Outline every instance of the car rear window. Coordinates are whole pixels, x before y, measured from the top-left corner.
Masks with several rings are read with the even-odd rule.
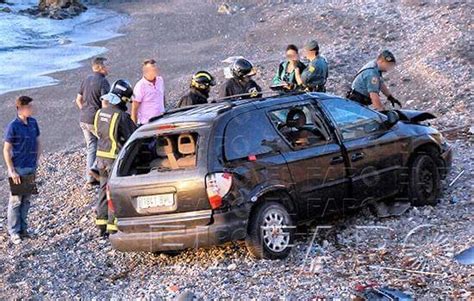
[[[125,154],[120,158],[118,176],[127,176],[147,174],[154,170],[159,172],[195,168],[197,160],[198,141],[199,137],[198,133],[192,132],[187,133],[171,134],[155,136],[137,139],[127,147]]]
[[[258,155],[268,153],[274,151],[273,145],[281,143],[281,139],[274,129],[264,112],[259,110],[241,114],[230,121],[226,128],[224,142],[225,154],[225,158],[229,161],[248,157],[250,155]]]

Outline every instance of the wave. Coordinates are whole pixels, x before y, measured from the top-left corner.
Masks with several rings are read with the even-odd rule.
[[[12,13],[0,13],[0,60],[3,66],[0,70],[0,94],[17,90],[56,84],[58,81],[46,75],[54,72],[67,70],[79,67],[79,62],[107,51],[105,47],[92,46],[88,44],[113,38],[122,35],[117,31],[129,20],[127,16],[118,13],[111,10],[94,7],[90,7],[87,11],[75,18],[62,20],[53,20],[45,18],[36,18],[19,13],[20,10],[32,5],[35,1],[16,1],[11,5]]]

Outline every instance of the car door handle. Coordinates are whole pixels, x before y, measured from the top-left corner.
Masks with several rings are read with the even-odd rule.
[[[337,157],[333,157],[330,162],[331,165],[339,164],[344,162],[344,160],[343,156],[335,156]]]
[[[366,155],[362,152],[357,152],[359,153],[355,153],[351,155],[351,161],[353,162],[363,159],[365,156]]]

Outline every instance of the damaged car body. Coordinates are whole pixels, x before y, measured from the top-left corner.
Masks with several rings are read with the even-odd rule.
[[[296,226],[332,214],[363,206],[368,202],[390,199],[408,200],[415,205],[436,204],[440,189],[440,181],[452,163],[452,149],[437,130],[419,122],[431,118],[429,113],[402,110],[380,113],[343,98],[321,93],[303,93],[295,95],[283,95],[255,100],[245,100],[187,107],[169,112],[137,130],[120,153],[111,174],[108,193],[117,222],[118,232],[110,236],[113,248],[123,251],[167,251],[209,246],[244,239],[251,254],[258,258],[278,259],[287,257],[293,244]]]

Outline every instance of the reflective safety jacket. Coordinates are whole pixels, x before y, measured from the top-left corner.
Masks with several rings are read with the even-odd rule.
[[[135,130],[136,126],[132,120],[129,114],[120,109],[118,106],[112,105],[97,111],[94,120],[94,126],[95,132],[98,138],[97,153],[98,158],[114,160],[125,143]]]

